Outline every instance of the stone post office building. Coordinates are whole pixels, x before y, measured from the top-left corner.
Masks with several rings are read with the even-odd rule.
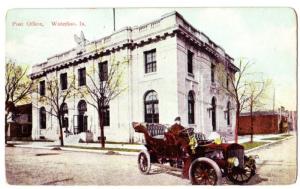
[[[184,127],[193,127],[198,131],[209,134],[213,131],[232,134],[235,127],[235,101],[224,92],[218,89],[216,66],[222,64],[226,66],[228,74],[235,74],[239,69],[233,65],[233,59],[222,48],[212,41],[203,33],[194,28],[178,12],[171,12],[154,21],[135,27],[127,27],[115,32],[110,35],[95,41],[87,42],[81,49],[75,48],[48,58],[47,61],[33,66],[31,76],[39,85],[39,89],[33,94],[32,125],[32,139],[38,139],[42,138],[56,140],[59,136],[59,128],[56,118],[47,112],[52,111],[47,103],[38,101],[38,97],[47,94],[45,79],[51,77],[55,77],[62,83],[62,78],[68,79],[67,75],[74,74],[76,79],[76,85],[83,87],[90,84],[85,73],[89,67],[96,64],[96,68],[109,67],[111,61],[121,61],[128,60],[128,64],[123,69],[123,79],[126,85],[126,90],[112,100],[106,110],[105,125],[105,135],[107,141],[120,141],[127,142],[131,140],[139,140],[141,136],[133,131],[131,124],[133,121],[153,123],[172,124],[176,116],[180,116]],[[85,101],[86,99],[74,95],[63,105],[66,113],[68,129],[72,132],[70,137],[80,136],[88,130],[92,133],[94,141],[100,136],[100,131],[96,109]]]

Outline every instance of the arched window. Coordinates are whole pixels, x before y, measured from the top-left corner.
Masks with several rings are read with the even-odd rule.
[[[230,126],[230,107],[231,109],[230,105],[231,107],[230,101],[228,101],[227,106],[227,125]]]
[[[145,122],[150,123],[159,123],[159,111],[158,104],[159,102],[157,92],[153,90],[146,92],[144,99],[144,103],[145,117]]]
[[[213,131],[216,131],[216,99],[217,98],[213,97],[211,102],[212,110],[212,125]]]
[[[77,107],[78,108],[78,112],[80,115],[85,113],[87,110],[87,105],[85,101],[84,100],[80,100]]]
[[[68,107],[66,103],[62,103],[60,109],[61,107],[61,113],[63,125],[63,127],[68,128]]]
[[[46,129],[46,111],[44,107],[41,107],[39,112],[40,122],[40,129]]]
[[[74,126],[74,133],[77,134],[82,132],[86,132],[87,130],[87,126],[88,116],[84,114],[87,110],[87,105],[85,101],[84,100],[80,100],[77,107],[78,111],[77,120],[77,124],[78,125]]]
[[[60,106],[62,113],[63,114],[68,114],[68,107],[66,103],[61,104],[61,108]]]
[[[194,97],[194,93],[193,91],[189,91],[188,96],[188,122],[189,124],[193,124],[195,123],[194,112],[194,106],[195,102]]]

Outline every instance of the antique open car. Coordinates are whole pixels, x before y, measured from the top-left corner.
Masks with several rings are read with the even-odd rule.
[[[222,143],[221,141],[207,140],[203,134],[199,133],[194,133],[194,129],[192,128],[183,129],[177,138],[177,142],[170,141],[168,134],[168,130],[166,126],[158,124],[150,124],[133,122],[132,124],[135,131],[144,134],[146,143],[145,144],[146,150],[141,151],[138,156],[138,167],[141,173],[148,174],[150,171],[152,164],[161,166],[170,164],[171,168],[182,172],[182,178],[190,179],[192,184],[203,185],[216,185],[221,184],[222,177],[227,177],[233,184],[242,184],[247,183],[256,172],[255,157],[244,155],[244,146],[234,143]]]

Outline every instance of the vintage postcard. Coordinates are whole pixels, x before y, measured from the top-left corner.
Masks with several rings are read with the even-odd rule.
[[[6,13],[5,89],[5,162],[6,182],[10,185],[194,185],[271,185],[294,184],[297,178],[297,15],[293,8],[219,8],[134,8],[52,9],[10,9]]]

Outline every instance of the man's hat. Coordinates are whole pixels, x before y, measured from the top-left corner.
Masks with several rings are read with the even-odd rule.
[[[178,117],[176,117],[174,121],[181,121],[181,119],[178,115]]]

